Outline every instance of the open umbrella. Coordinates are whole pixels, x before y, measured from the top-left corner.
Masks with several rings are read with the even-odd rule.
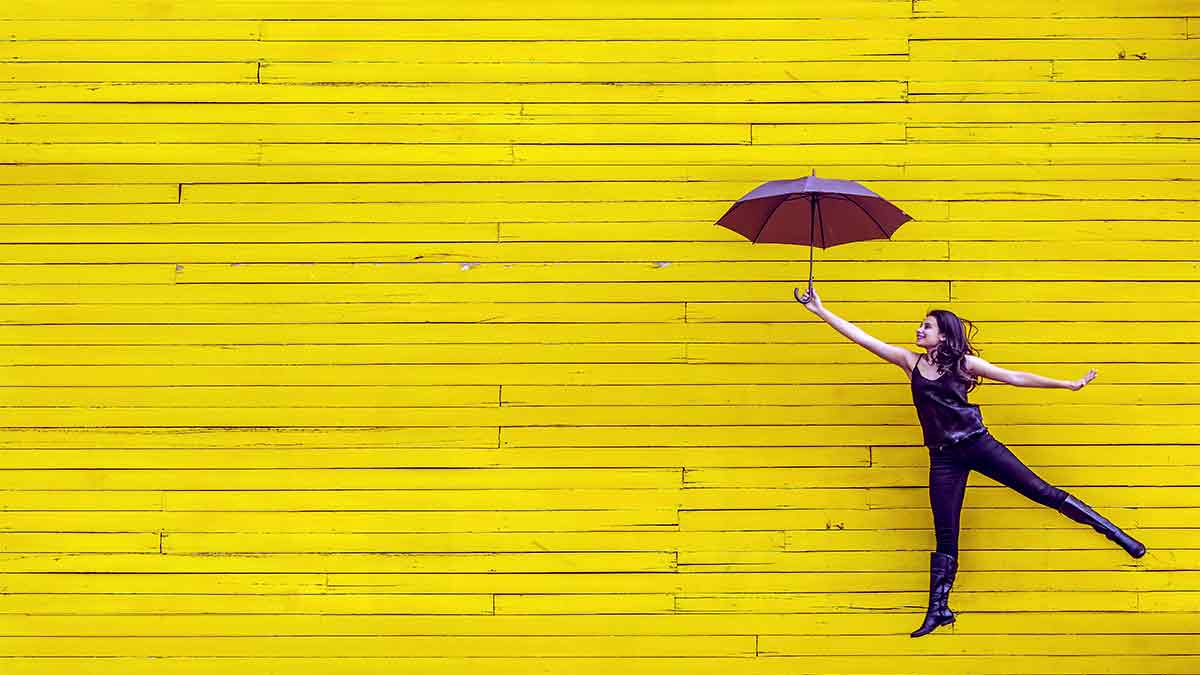
[[[736,201],[716,223],[738,233],[756,243],[777,243],[804,244],[810,246],[810,273],[808,289],[803,298],[798,296],[798,287],[794,292],[800,302],[808,302],[813,286],[813,268],[812,247],[826,248],[855,241],[890,238],[892,233],[912,218],[885,199],[854,181],[818,178],[814,171],[812,176],[797,179],[768,181]]]

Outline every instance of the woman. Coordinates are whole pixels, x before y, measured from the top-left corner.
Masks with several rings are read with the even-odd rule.
[[[995,439],[984,425],[978,406],[967,402],[966,394],[977,384],[977,376],[1019,386],[1081,389],[1097,375],[1094,368],[1077,381],[1054,380],[1030,373],[1000,368],[977,356],[964,332],[962,319],[947,310],[932,310],[917,330],[916,344],[926,350],[925,355],[880,341],[824,308],[814,289],[804,306],[851,340],[880,357],[902,368],[910,379],[912,394],[930,458],[929,493],[935,528],[936,550],[932,552],[929,604],[922,626],[910,634],[915,638],[956,620],[947,603],[957,570],[959,520],[968,474],[973,469],[1037,502],[1053,508],[1077,522],[1089,525],[1126,550],[1134,559],[1143,556],[1147,548],[1072,495],[1044,481],[1021,462],[1007,447]]]

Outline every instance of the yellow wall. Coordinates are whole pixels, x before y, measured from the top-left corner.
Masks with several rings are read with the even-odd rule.
[[[0,294],[0,464],[0,654],[4,673],[820,673],[1200,673],[1200,509],[1197,216],[1200,3],[1180,0],[737,2],[9,2],[0,21]],[[817,286],[829,308],[885,341],[909,346],[926,310],[947,307],[978,323],[981,355],[1000,366],[1071,380],[1095,366],[1100,376],[1081,392],[987,384],[972,393],[992,431],[1045,479],[1075,494],[1146,542],[1151,552],[1136,562],[1099,534],[974,473],[964,509],[955,626],[913,641],[925,605],[932,535],[925,452],[904,373],[846,340],[791,299],[808,274],[807,248],[752,244],[713,222],[754,185],[816,173],[864,182],[916,217],[888,240],[816,251]]]

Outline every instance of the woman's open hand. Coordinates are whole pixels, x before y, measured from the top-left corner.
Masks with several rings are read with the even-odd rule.
[[[794,297],[805,306],[806,309],[816,314],[823,308],[819,296],[814,287],[801,296],[798,288],[794,289]]]
[[[1091,369],[1085,376],[1072,382],[1071,390],[1077,391],[1083,388],[1089,382],[1096,377],[1097,372],[1095,369]]]

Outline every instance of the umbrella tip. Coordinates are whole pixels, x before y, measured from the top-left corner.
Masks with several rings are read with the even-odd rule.
[[[815,169],[812,169],[811,172],[811,176],[815,177]]]

